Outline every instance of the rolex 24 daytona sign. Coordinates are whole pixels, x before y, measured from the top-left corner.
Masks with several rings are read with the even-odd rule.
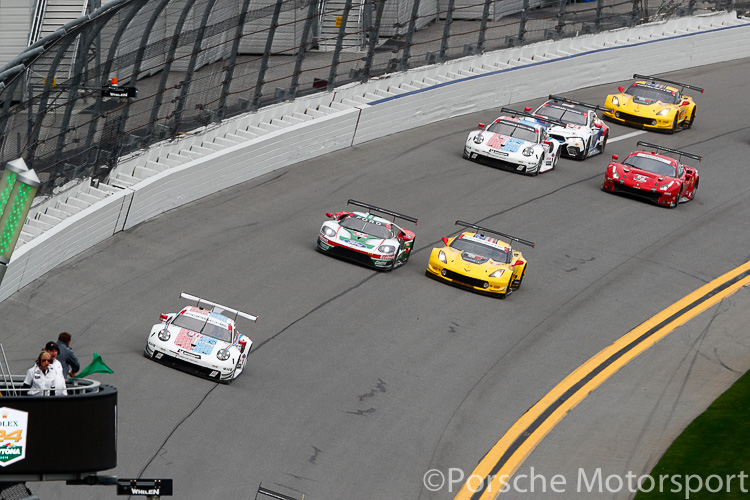
[[[0,409],[0,467],[4,467],[19,461],[25,458],[26,441],[28,416],[27,412],[17,410],[10,408],[4,407]]]

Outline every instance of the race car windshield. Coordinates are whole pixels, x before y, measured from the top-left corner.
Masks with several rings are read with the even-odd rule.
[[[562,121],[567,124],[582,125],[586,125],[586,116],[574,111],[564,108],[547,106],[539,108],[538,112],[536,113],[546,118]]]
[[[507,252],[497,247],[487,245],[474,241],[469,240],[462,238],[455,238],[451,244],[451,248],[464,252],[467,252],[491,259],[496,262],[503,263],[507,263]]]
[[[662,176],[669,177],[676,177],[675,168],[670,164],[654,158],[636,155],[627,158],[622,164],[625,165],[630,166]]]
[[[666,104],[677,104],[677,96],[670,91],[649,87],[637,85],[633,85],[627,89],[626,94],[635,96],[654,101],[660,101]]]
[[[530,142],[538,142],[536,132],[524,127],[519,126],[513,122],[505,121],[500,121],[492,124],[487,130],[489,132],[508,136]]]
[[[231,342],[232,332],[226,328],[220,325],[208,322],[206,316],[206,320],[200,319],[182,314],[181,314],[176,317],[172,323],[175,326],[182,328],[226,342]]]
[[[372,222],[356,216],[352,216],[339,221],[341,227],[379,238],[386,239],[392,238],[392,233],[385,225]]]

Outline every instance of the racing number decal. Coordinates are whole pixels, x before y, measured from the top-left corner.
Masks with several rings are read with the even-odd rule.
[[[22,440],[22,431],[23,430],[19,429],[6,434],[6,431],[0,429],[0,442],[9,441],[14,441],[17,443]]]

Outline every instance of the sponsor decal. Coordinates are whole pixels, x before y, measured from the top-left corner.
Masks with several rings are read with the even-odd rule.
[[[358,241],[349,239],[346,239],[342,237],[341,240],[342,241],[356,247],[361,248],[369,248],[364,244]]]
[[[636,175],[635,178],[636,182],[647,182],[648,178],[646,176],[642,175],[638,174],[640,175]]]
[[[28,413],[11,408],[4,407],[0,409],[0,467],[4,467],[25,459],[26,443],[28,428]]]
[[[185,349],[178,349],[178,353],[179,353],[186,356],[191,357],[195,359],[201,359],[201,356],[192,352],[184,350]]]

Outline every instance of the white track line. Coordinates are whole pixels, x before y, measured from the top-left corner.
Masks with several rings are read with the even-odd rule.
[[[608,140],[609,143],[614,142],[632,137],[646,133],[645,129],[640,131],[637,131],[626,134],[622,136],[615,137]]]

